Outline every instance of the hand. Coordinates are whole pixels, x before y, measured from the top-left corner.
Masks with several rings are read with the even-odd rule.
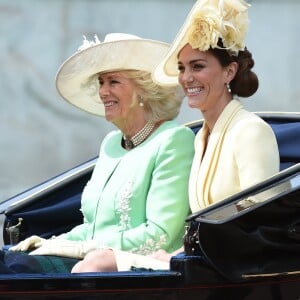
[[[155,259],[167,262],[169,262],[171,258],[173,255],[170,253],[169,253],[162,249],[159,250],[155,252],[154,252],[150,255],[149,256]]]
[[[47,240],[34,235],[33,235],[20,242],[16,245],[9,248],[10,251],[26,251],[30,249],[34,249],[42,246],[42,244]]]
[[[96,249],[96,242],[91,240],[87,241],[71,241],[57,238],[57,239],[46,240],[41,247],[29,253],[29,255],[53,255],[80,259],[84,258],[86,254],[92,250]]]

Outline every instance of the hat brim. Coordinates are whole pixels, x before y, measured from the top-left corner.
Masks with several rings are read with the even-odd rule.
[[[193,6],[188,15],[184,23],[180,29],[166,55],[154,70],[152,76],[155,83],[167,86],[171,86],[178,83],[178,57],[179,53],[184,46],[188,43],[187,36],[187,32],[191,24],[192,17],[202,4],[202,1],[197,1]]]
[[[99,96],[99,91],[98,74],[107,72],[127,70],[136,70],[145,71],[152,73],[154,69],[161,60],[166,54],[169,48],[168,44],[154,40],[142,39],[134,39],[130,40],[123,40],[100,43],[78,52],[73,55],[62,64],[57,73],[56,78],[56,87],[60,95],[67,101],[79,108],[90,113],[100,116],[105,116],[104,106]]]
[[[178,57],[180,52],[185,45],[188,44],[188,32],[197,13],[206,7],[210,7],[210,6],[218,8],[219,6],[219,0],[197,0],[187,16],[185,21],[180,29],[171,46],[168,52],[162,61],[158,65],[154,71],[152,76],[154,81],[158,84],[169,86],[178,83]],[[227,3],[228,9],[233,10],[238,13],[246,12],[249,5],[243,0],[226,1],[231,3]],[[245,38],[242,34],[240,38]],[[243,45],[242,49],[237,49],[242,51],[244,47]],[[245,20],[248,18],[245,14]],[[238,42],[234,41],[233,45]],[[240,42],[241,45],[245,44]],[[221,38],[221,35],[218,37]],[[225,4],[226,0],[223,4]]]

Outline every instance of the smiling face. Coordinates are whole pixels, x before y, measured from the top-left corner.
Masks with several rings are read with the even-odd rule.
[[[232,99],[232,95],[227,91],[226,84],[231,81],[235,73],[234,70],[234,64],[223,68],[217,58],[209,51],[202,52],[197,49],[193,49],[188,43],[181,51],[178,57],[179,81],[182,86],[187,97],[188,101],[190,107],[200,109],[204,114],[209,111],[213,113],[217,117],[222,111],[228,102]]]
[[[130,123],[134,123],[135,120],[139,119],[141,114],[141,110],[138,104],[134,100],[136,96],[135,89],[136,89],[133,79],[127,78],[125,74],[121,72],[109,72],[107,73],[100,74],[98,78],[100,87],[99,88],[99,95],[104,105],[105,109],[105,118],[109,121],[113,123],[124,132],[126,126],[130,126]]]

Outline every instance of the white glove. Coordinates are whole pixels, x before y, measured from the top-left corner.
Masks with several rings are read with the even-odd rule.
[[[80,259],[84,258],[87,253],[97,248],[96,246],[96,242],[92,240],[86,241],[71,241],[63,239],[58,238],[54,239],[46,240],[42,245],[42,246],[33,251],[28,254],[31,255],[53,255]]]
[[[16,245],[9,248],[10,251],[26,251],[30,249],[34,249],[42,246],[42,245],[46,240],[46,239],[38,237],[39,236],[33,235],[20,242]]]

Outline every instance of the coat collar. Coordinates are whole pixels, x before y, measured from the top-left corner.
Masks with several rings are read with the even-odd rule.
[[[189,187],[189,192],[190,204],[192,212],[195,212],[208,206],[214,201],[209,197],[210,187],[213,181],[215,170],[218,164],[223,142],[226,137],[226,133],[232,120],[243,107],[238,100],[234,99],[228,103],[219,117],[210,135],[209,142],[206,147],[207,136],[209,132],[207,124],[204,122],[202,129],[197,134],[195,140],[195,154],[191,171]]]

